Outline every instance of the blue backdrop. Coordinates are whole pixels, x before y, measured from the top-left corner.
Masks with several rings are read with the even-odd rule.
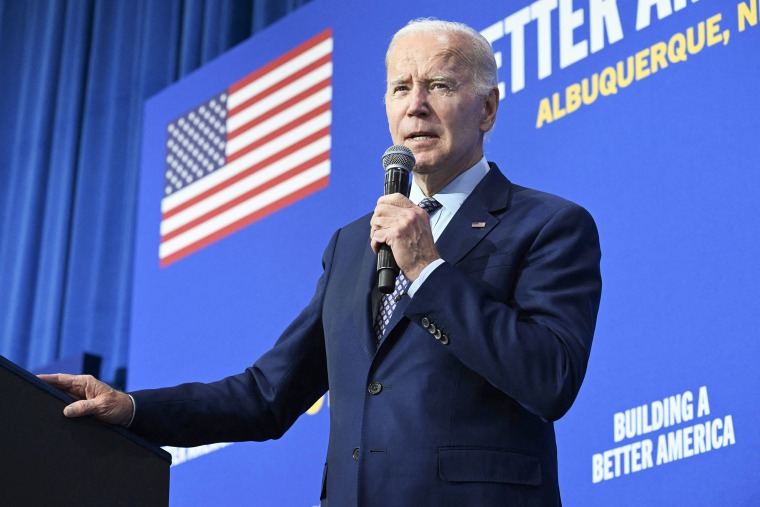
[[[0,259],[0,354],[27,368],[35,371],[56,359],[89,352],[103,356],[103,377],[110,381],[127,362],[137,190],[143,107],[145,99],[307,1],[303,0],[129,0],[0,0],[0,60],[3,78],[0,83]]]
[[[473,10],[455,2],[365,3],[319,0],[252,38],[147,102],[141,147],[143,100],[240,41],[300,2],[202,1],[9,1],[0,1],[0,60],[4,68],[0,104],[0,259],[0,353],[31,369],[71,353],[89,350],[103,355],[106,377],[129,359],[131,389],[193,380],[211,380],[243,369],[268,347],[309,298],[320,269],[321,251],[334,229],[370,210],[381,189],[380,155],[390,143],[382,105],[385,47],[392,33],[412,17],[432,15],[462,21],[486,33],[500,57],[504,96],[497,124],[485,151],[514,182],[558,193],[587,207],[597,219],[602,239],[605,289],[587,380],[573,409],[557,425],[563,500],[566,505],[752,505],[760,503],[754,469],[759,463],[756,397],[759,382],[752,363],[758,352],[758,242],[756,230],[758,167],[758,0],[732,1],[639,0],[635,3],[598,0],[483,1]],[[328,27],[333,31],[332,117],[329,186],[161,270],[158,247],[167,124],[218,92]],[[314,505],[317,501],[327,435],[328,407],[325,403],[300,420],[280,442],[175,451],[171,504]]]
[[[581,1],[481,2],[476,10],[464,8],[459,2],[365,3],[358,14],[354,2],[323,0],[312,3],[147,101],[142,162],[130,362],[132,389],[194,380],[212,380],[244,369],[266,350],[310,297],[319,272],[322,249],[335,229],[370,210],[383,187],[379,158],[390,143],[384,112],[384,52],[391,35],[411,18],[429,15],[462,21],[484,32],[498,54],[503,93],[498,120],[485,151],[514,182],[563,195],[587,207],[597,220],[602,240],[604,295],[587,379],[573,410],[557,424],[561,485],[565,505],[748,505],[760,502],[756,477],[758,434],[753,428],[760,413],[753,401],[760,384],[752,366],[757,355],[758,302],[757,163],[760,154],[757,85],[760,79],[758,2]],[[227,87],[328,28],[333,35],[330,174],[328,186],[162,269],[158,257],[168,124]],[[171,502],[178,505],[226,500],[264,505],[317,505],[328,423],[327,403],[301,419],[280,442],[175,451]]]

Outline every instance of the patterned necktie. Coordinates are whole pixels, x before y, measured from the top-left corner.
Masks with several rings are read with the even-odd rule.
[[[391,294],[387,294],[382,297],[380,304],[380,308],[374,323],[374,328],[378,344],[381,340],[397,303],[406,291],[410,283],[408,279],[404,276],[403,272],[400,272],[395,281],[394,290]],[[431,196],[422,200],[418,205],[430,215],[442,205]]]

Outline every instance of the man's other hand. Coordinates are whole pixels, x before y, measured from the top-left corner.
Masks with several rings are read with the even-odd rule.
[[[91,415],[108,423],[117,425],[126,426],[131,420],[133,412],[133,406],[131,398],[126,394],[114,389],[90,375],[46,374],[40,374],[39,378],[75,398],[79,400],[65,407],[64,412],[65,417],[78,417]]]

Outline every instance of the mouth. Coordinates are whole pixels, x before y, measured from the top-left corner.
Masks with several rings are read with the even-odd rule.
[[[422,132],[414,132],[406,136],[404,140],[411,141],[422,141],[430,139],[436,138],[437,136],[430,132],[426,132],[420,131]]]

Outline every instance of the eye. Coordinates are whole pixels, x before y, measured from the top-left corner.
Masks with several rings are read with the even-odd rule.
[[[452,88],[448,82],[444,81],[433,81],[430,85],[430,91],[439,94],[447,94],[451,92]]]

